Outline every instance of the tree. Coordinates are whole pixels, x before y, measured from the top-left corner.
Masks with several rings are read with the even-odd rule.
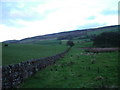
[[[75,45],[74,44],[73,41],[67,41],[67,45],[71,47]]]
[[[94,38],[93,41],[93,45],[99,47],[119,47],[120,46],[119,42],[120,44],[120,33],[118,32],[106,32],[102,33]]]

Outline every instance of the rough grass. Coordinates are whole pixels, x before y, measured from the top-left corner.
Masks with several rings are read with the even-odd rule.
[[[91,53],[85,53],[83,49],[82,51],[79,47],[82,47],[83,45],[90,46],[92,45],[90,43],[78,44],[72,48],[70,52],[62,59],[61,59],[54,65],[48,67],[41,71],[37,73],[33,76],[29,78],[22,84],[21,85],[22,88],[93,88],[108,87],[113,87],[113,88],[118,86],[118,52],[104,53],[95,54]]]
[[[36,44],[9,44],[9,45],[8,47],[4,47],[4,46],[3,44],[2,57],[2,64],[5,65],[11,64],[18,63],[22,61],[30,60],[31,59],[35,59],[43,57],[51,56],[57,53],[59,53],[63,51],[68,47],[64,45],[54,44],[55,45],[51,44],[46,45]]]

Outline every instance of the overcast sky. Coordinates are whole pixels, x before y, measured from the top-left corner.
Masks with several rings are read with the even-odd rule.
[[[1,0],[0,3],[0,29],[2,33],[0,33],[0,41],[9,40],[18,39],[18,40],[23,38],[52,33],[67,31],[79,29],[79,30],[84,29],[97,27],[113,25],[117,25],[118,23],[118,1],[120,0]]]

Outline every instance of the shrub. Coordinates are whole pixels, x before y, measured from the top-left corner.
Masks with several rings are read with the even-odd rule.
[[[9,45],[7,44],[3,45],[6,47]]]
[[[67,41],[67,45],[71,47],[75,45],[74,44],[73,41]]]

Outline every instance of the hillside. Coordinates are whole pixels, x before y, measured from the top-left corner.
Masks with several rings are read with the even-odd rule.
[[[94,52],[94,48],[95,48],[93,43],[95,43],[89,38],[92,36],[97,35],[103,32],[117,32],[119,26],[115,25],[117,26],[111,26],[98,28],[82,30],[77,30],[65,32],[57,33],[46,35],[33,37],[20,40],[16,41],[17,40],[12,40],[5,42],[11,44],[7,44],[3,43],[2,46],[2,63],[3,67],[8,65],[9,69],[4,69],[4,74],[2,74],[4,78],[3,79],[4,82],[8,82],[6,85],[6,83],[2,84],[8,86],[14,85],[19,83],[18,89],[19,88],[116,88],[120,86],[118,82],[118,70],[119,72],[118,58],[119,52],[117,51],[112,52],[107,50],[108,51],[102,52],[97,50],[97,52]],[[53,58],[46,59],[46,57],[57,55],[61,52],[67,49],[68,47],[66,44],[68,40],[68,39],[72,39],[74,43],[75,44],[65,56],[60,59],[55,59],[56,63],[53,64],[55,65],[45,66],[48,65],[51,63],[51,60],[54,61]],[[41,66],[45,68],[42,69],[38,69],[39,66],[41,68]],[[23,82],[23,79],[24,76],[26,78]],[[93,49],[91,49],[85,50],[88,48],[93,48]],[[41,62],[36,62],[36,60],[38,60]],[[32,62],[30,61],[35,61],[36,63]],[[88,52],[90,51],[88,50],[93,50],[93,51]],[[24,43],[25,44],[20,44],[20,43]],[[11,74],[8,72],[12,72]],[[20,85],[21,80],[22,82]]]
[[[56,39],[54,40],[61,39],[59,40],[63,39],[62,40],[66,39],[70,39],[71,36],[73,38],[78,37],[79,38],[84,37],[88,37],[95,34],[97,35],[103,32],[112,32],[110,31],[114,32],[118,31],[118,29],[120,26],[120,25],[115,25],[113,26],[108,26],[96,28],[87,29],[81,30],[75,30],[64,32],[62,32],[50,34],[39,36],[31,37],[20,40],[15,40],[17,41],[12,40],[4,41],[6,43],[34,43],[38,42],[42,40],[46,40],[53,39],[51,40]]]
[[[33,76],[24,81],[24,83],[20,84],[21,88],[87,88],[85,89],[90,88],[116,88],[119,86],[118,79],[118,73],[119,69],[118,62],[118,52],[109,52],[99,53],[94,53],[86,52],[82,49],[79,47],[88,47],[92,46],[92,43],[90,42],[87,42],[83,43],[76,43],[74,47],[66,54],[64,58],[62,58],[59,60],[53,65],[47,67],[39,72],[38,72]]]

